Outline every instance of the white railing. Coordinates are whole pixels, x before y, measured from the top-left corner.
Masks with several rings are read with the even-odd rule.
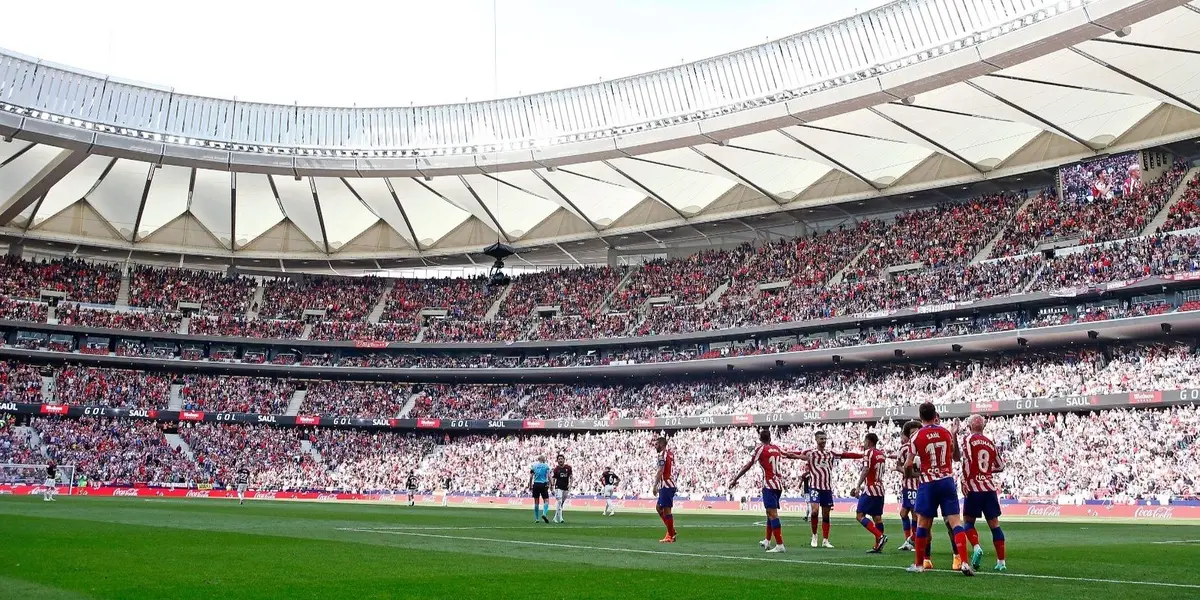
[[[179,94],[170,89],[125,82],[0,51],[0,110],[74,126],[169,143],[265,154],[360,157],[470,154],[522,149],[614,136],[679,124],[791,99],[892,71],[974,45],[1087,4],[1090,0],[898,0],[883,7],[774,42],[680,66],[592,85],[520,97],[452,105],[394,108],[332,108],[253,103]]]

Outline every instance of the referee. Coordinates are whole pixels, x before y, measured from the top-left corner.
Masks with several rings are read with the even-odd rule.
[[[539,456],[530,469],[530,476],[529,485],[534,501],[535,524],[540,519],[546,523],[549,523],[548,515],[549,503],[548,487],[551,469],[544,456]],[[539,508],[539,499],[543,504]]]

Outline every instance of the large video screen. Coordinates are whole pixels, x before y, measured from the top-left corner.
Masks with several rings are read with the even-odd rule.
[[[1122,154],[1059,168],[1059,178],[1063,199],[1073,199],[1083,203],[1115,199],[1137,195],[1142,187],[1142,170],[1139,153]]]

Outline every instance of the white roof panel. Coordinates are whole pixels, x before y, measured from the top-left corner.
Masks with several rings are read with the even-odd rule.
[[[1148,97],[1086,90],[998,78],[983,78],[979,84],[997,95],[1034,113],[1083,140],[1102,140],[1107,136],[1118,137],[1160,105],[1159,101]]]
[[[38,178],[41,170],[50,164],[63,150],[52,146],[34,145],[19,156],[11,157],[9,162],[0,167],[0,204],[4,204],[19,194],[24,186]]]
[[[324,248],[324,239],[322,234],[320,220],[317,214],[309,178],[302,178],[298,181],[291,177],[278,177],[272,176],[286,217],[290,219],[296,226],[320,248]]]
[[[627,158],[613,159],[612,164],[685,214],[693,214],[701,212],[711,203],[737,185],[733,180],[675,167],[667,167]]]
[[[548,184],[536,175],[533,171],[522,170],[496,173],[493,176],[513,186],[546,200],[550,201],[583,219],[587,219],[586,215],[572,206],[573,199],[569,202],[560,196],[561,189],[558,193]]]
[[[188,206],[189,210],[204,227],[219,240],[226,242],[232,239],[232,187],[233,175],[229,172],[201,169],[196,169],[191,201]]]
[[[471,213],[492,229],[497,229],[492,218],[463,182],[456,176],[448,176],[444,177],[435,177],[428,181],[422,181],[446,201],[458,208]]]
[[[560,207],[553,202],[481,175],[465,175],[464,179],[501,224],[505,231],[514,237],[521,237]]]
[[[174,166],[165,166],[152,171],[152,179],[139,227],[138,239],[145,238],[187,210],[189,189],[192,172],[190,168]]]
[[[410,233],[404,216],[388,188],[386,178],[354,178],[347,181],[373,213],[379,216],[402,236],[411,242],[415,242]]]
[[[0,165],[8,160],[14,155],[32,145],[32,142],[16,139],[8,142],[0,141]]]
[[[745,179],[769,192],[785,198],[791,198],[817,181],[831,169],[827,165],[810,161],[743,149],[731,146],[722,146],[709,144],[700,148],[704,153],[723,164]]]
[[[899,105],[890,104],[877,107],[880,111],[933,140],[975,164],[997,164],[1008,158],[1042,131],[1026,124],[994,120]]]
[[[389,178],[397,197],[403,205],[422,247],[427,247],[439,240],[470,217],[470,213],[446,202],[410,178]]]
[[[540,174],[573,203],[592,221],[602,227],[610,225],[647,197],[639,190],[611,184],[570,173],[565,168],[554,171],[538,170]]]
[[[237,235],[235,244],[239,247],[249,243],[270,229],[282,220],[284,216],[266,175],[245,173],[238,173],[236,179],[237,192],[235,212]]]
[[[1200,100],[1200,58],[1193,54],[1115,44],[1095,43],[1086,44],[1085,48],[1099,58],[1130,73],[1134,73],[1140,78],[1194,105]],[[1189,108],[1164,94],[1153,91],[1149,88],[1126,78],[1121,77],[1131,86],[1147,90],[1141,95],[1159,99],[1179,105],[1183,108]]]
[[[789,133],[802,140],[866,179],[886,185],[901,177],[934,152],[922,146],[875,138],[833,132],[817,128],[795,126],[786,128]]]
[[[330,248],[334,250],[349,242],[379,220],[378,216],[374,214],[355,197],[347,186],[338,178],[318,177],[314,179]]]
[[[152,165],[139,161],[119,159],[95,188],[85,198],[101,216],[105,218],[124,238],[132,240],[137,213]]]
[[[34,217],[35,222],[40,222],[53,216],[83,198],[95,185],[104,171],[115,159],[92,154],[50,189]]]

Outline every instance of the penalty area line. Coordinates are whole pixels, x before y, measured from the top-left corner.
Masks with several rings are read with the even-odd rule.
[[[823,566],[885,570],[903,570],[907,567],[898,566],[782,558],[770,558],[759,556],[744,556],[674,552],[642,549],[609,547],[573,544],[435,534],[412,531],[385,531],[372,529],[344,528],[340,530],[349,531],[463,541],[487,542],[503,544],[634,554],[742,561],[751,562],[768,562]],[[1145,586],[1200,590],[1200,584],[1189,584],[1165,582],[1110,579],[1015,573],[990,573],[982,571],[976,574],[1001,578],[1014,578],[1074,582]],[[934,573],[959,574],[953,571],[928,571]]]

